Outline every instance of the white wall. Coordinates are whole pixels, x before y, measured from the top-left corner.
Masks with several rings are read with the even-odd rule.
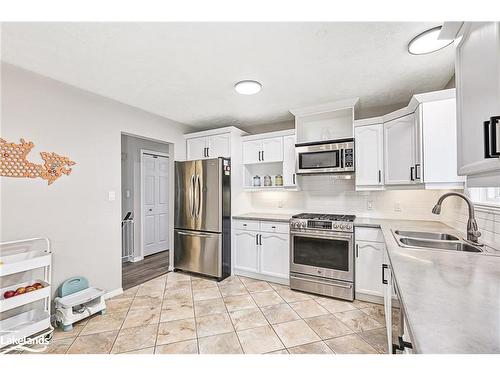
[[[138,135],[174,144],[175,159],[185,159],[185,146],[183,134],[189,130],[181,124],[75,88],[7,64],[2,64],[1,101],[1,136],[8,141],[18,141],[21,137],[34,142],[36,147],[29,156],[30,161],[41,162],[39,151],[51,151],[68,156],[77,163],[70,176],[63,176],[50,186],[41,179],[32,179],[1,178],[1,241],[5,241],[38,236],[48,237],[52,240],[54,254],[53,283],[56,287],[67,278],[78,275],[86,276],[92,284],[110,291],[121,287],[121,132]],[[109,191],[116,191],[116,200],[111,202],[107,200]]]
[[[325,176],[299,176],[299,182],[302,190],[285,192],[279,191],[249,192],[252,212],[277,212],[290,213],[307,212],[352,214],[365,217],[414,219],[419,220],[433,220],[440,221],[439,217],[431,213],[432,208],[443,191],[439,190],[409,190],[374,192],[355,192],[353,180],[335,180],[331,177]],[[368,210],[368,202],[372,203],[372,209]],[[399,205],[400,211],[395,211],[395,205]]]

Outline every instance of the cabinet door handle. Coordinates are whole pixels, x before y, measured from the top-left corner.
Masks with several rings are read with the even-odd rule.
[[[389,281],[385,280],[385,269],[388,269],[388,265],[386,264],[382,264],[382,284],[388,284],[388,282]]]
[[[206,150],[206,157],[209,157],[209,147],[207,147]]]
[[[259,245],[259,235],[257,234],[255,235],[256,241],[256,245]]]
[[[410,169],[410,179],[411,181],[415,181],[414,176],[414,166],[411,166]]]
[[[292,174],[293,181],[293,185],[297,184],[296,183],[295,173]]]
[[[262,235],[259,235],[260,240],[259,241],[259,245],[262,245]]]
[[[415,179],[418,180],[421,178],[419,174],[420,166],[421,166],[420,163],[416,163],[418,164],[415,164]]]
[[[359,256],[359,246],[360,245],[356,244],[355,249],[356,250],[355,253],[355,257],[358,258]]]
[[[260,162],[261,160],[261,151],[258,152],[258,158]]]
[[[262,161],[264,161],[264,151],[262,151]]]
[[[378,170],[378,183],[381,183],[381,170]]]
[[[500,155],[500,151],[498,150],[497,139],[497,126],[500,120],[500,116],[492,116],[489,121],[484,121],[484,146],[485,158],[498,158]]]

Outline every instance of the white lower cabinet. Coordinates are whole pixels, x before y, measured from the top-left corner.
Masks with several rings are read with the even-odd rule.
[[[251,272],[259,272],[259,249],[258,242],[259,236],[258,232],[254,232],[242,230],[238,230],[234,232],[234,265],[235,269]]]
[[[386,328],[387,339],[388,349],[388,353],[392,355],[392,308],[393,288],[392,271],[390,265],[389,259],[385,250],[384,252],[382,270],[383,293],[384,299],[384,309]]]
[[[234,220],[234,227],[237,228],[233,234],[234,274],[275,282],[288,284],[289,276],[289,242],[288,225],[281,223],[261,221],[254,221]],[[243,228],[252,228],[252,230],[246,230]]]
[[[380,275],[380,270],[383,260],[383,254],[385,247],[384,243],[361,241],[356,241],[355,248],[355,287],[356,293],[369,294],[367,295],[382,296],[383,294],[383,286]]]

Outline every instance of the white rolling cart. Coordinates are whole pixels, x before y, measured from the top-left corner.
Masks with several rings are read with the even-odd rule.
[[[0,243],[0,353],[9,351],[16,347],[15,343],[28,338],[35,340],[42,337],[50,339],[53,331],[50,321],[51,291],[51,272],[52,254],[49,240],[45,238],[34,238]],[[4,292],[33,284],[40,283],[44,287],[8,298],[4,298]],[[43,279],[32,279],[32,272],[40,272],[43,271]],[[12,279],[18,280],[12,284]],[[21,312],[16,313],[15,309]]]

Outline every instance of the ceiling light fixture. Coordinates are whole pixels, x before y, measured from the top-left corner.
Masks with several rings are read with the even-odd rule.
[[[441,30],[442,26],[438,26],[423,32],[416,36],[409,42],[408,47],[408,52],[413,55],[419,55],[431,53],[442,49],[453,43],[453,40],[442,40],[438,39],[439,34]]]
[[[253,80],[244,80],[237,82],[234,86],[236,92],[243,95],[252,95],[256,94],[261,91],[262,87],[261,83],[258,82]]]

